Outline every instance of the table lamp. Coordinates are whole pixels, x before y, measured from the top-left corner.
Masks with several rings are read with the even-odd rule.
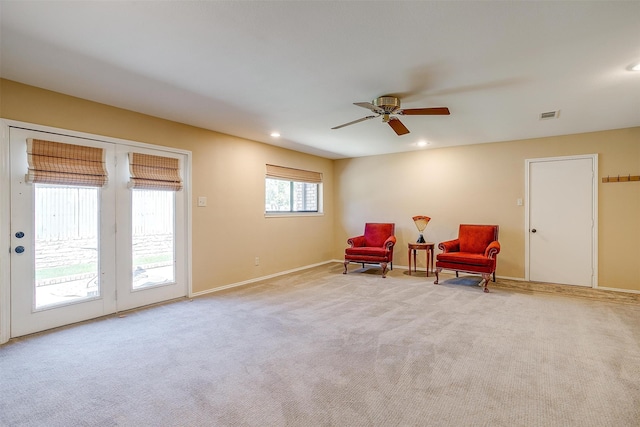
[[[415,224],[418,229],[420,234],[418,239],[416,243],[426,243],[426,242],[423,236],[423,232],[429,222],[431,218],[427,216],[415,216],[412,218]]]

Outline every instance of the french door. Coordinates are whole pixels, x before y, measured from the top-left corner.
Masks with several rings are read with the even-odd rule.
[[[170,191],[126,188],[129,175],[129,167],[117,167],[117,175],[121,183],[116,193],[117,212],[115,217],[117,230],[116,247],[116,258],[117,276],[116,280],[117,310],[124,310],[185,296],[187,291],[185,259],[186,249],[186,223],[184,191]],[[145,154],[177,158],[184,163],[184,156],[152,149],[136,147],[135,152]],[[117,165],[126,165],[131,147],[120,145],[116,151]]]
[[[123,310],[184,296],[187,292],[185,198],[184,191],[164,191],[128,188],[129,174],[128,153],[134,152],[177,158],[184,166],[186,155],[143,146],[134,146],[11,127],[9,133],[11,203],[10,212],[11,254],[10,258],[11,280],[11,338],[97,317]],[[29,138],[104,149],[108,183],[101,187],[28,183],[25,177],[28,169],[26,142]]]

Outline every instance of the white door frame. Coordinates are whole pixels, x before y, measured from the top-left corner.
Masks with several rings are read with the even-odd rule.
[[[592,188],[592,213],[593,217],[592,238],[592,265],[593,271],[591,287],[598,288],[598,169],[598,154],[587,154],[583,155],[576,155],[556,157],[525,159],[525,225],[524,229],[525,239],[525,280],[530,281],[530,267],[529,263],[530,251],[530,219],[529,215],[530,199],[530,167],[532,163],[554,161],[562,161],[586,159],[591,159],[593,163]]]
[[[10,249],[11,245],[10,232],[10,184],[9,161],[9,128],[14,127],[101,141],[138,147],[169,151],[185,155],[187,160],[184,166],[184,189],[187,202],[185,207],[186,233],[186,290],[187,296],[192,297],[192,220],[191,173],[192,155],[191,151],[168,147],[80,132],[0,118],[0,344],[7,342],[10,337],[10,310],[11,306],[10,289]]]
[[[10,245],[10,200],[9,145],[9,124],[3,120],[0,122],[0,344],[7,342],[10,336],[10,255],[9,251]]]

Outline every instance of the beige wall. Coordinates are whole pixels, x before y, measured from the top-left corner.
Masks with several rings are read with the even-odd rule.
[[[413,215],[423,214],[433,217],[425,232],[427,240],[437,242],[455,237],[459,222],[499,223],[502,251],[499,257],[498,275],[517,278],[524,277],[524,207],[516,205],[516,200],[524,197],[524,160],[530,158],[599,153],[599,175],[640,174],[640,128],[635,128],[510,142],[427,150],[415,152],[333,161],[156,118],[0,79],[0,117],[32,123],[189,150],[193,153],[192,199],[193,223],[193,291],[197,292],[342,257],[347,237],[360,233],[366,221],[388,221],[396,223],[398,241],[394,265],[407,265],[406,243],[417,239],[417,231],[411,219]],[[599,286],[640,290],[640,182],[599,184]],[[324,173],[325,215],[317,217],[263,218],[264,163],[270,163],[317,171]],[[210,204],[205,208],[196,208],[196,196],[207,196]],[[260,256],[261,266],[253,266],[254,256]]]
[[[334,251],[333,162],[329,160],[128,111],[5,80],[0,80],[0,117],[20,121],[188,150],[192,152],[193,165],[192,172],[193,251],[192,270],[193,291],[197,292],[297,268],[331,259]],[[311,217],[264,218],[264,175],[266,163],[322,172],[324,177],[324,215]],[[196,205],[197,196],[208,196],[208,206],[200,209]],[[260,266],[254,266],[255,256],[260,257]]]
[[[640,175],[640,127],[625,129],[509,142],[426,150],[414,152],[335,161],[336,200],[335,213],[336,257],[340,256],[349,236],[361,233],[364,222],[395,222],[398,242],[394,255],[395,265],[407,265],[407,242],[416,240],[418,234],[411,217],[422,214],[433,218],[425,230],[425,238],[433,243],[456,237],[459,223],[488,223],[500,225],[501,252],[499,256],[497,275],[522,279],[525,274],[525,208],[516,204],[517,199],[525,197],[525,159],[582,154],[599,154],[599,177],[622,174]],[[636,290],[640,290],[640,182],[602,184],[599,178],[599,286]]]

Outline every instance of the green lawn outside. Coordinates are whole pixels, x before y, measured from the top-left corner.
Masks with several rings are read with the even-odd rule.
[[[36,268],[36,281],[60,277],[71,276],[93,273],[93,274],[98,275],[96,262],[91,263],[87,263],[68,265],[39,269]],[[160,254],[155,254],[142,256],[134,258],[133,265],[139,266],[149,264],[154,264],[164,262],[169,262],[173,261],[173,253],[162,253]]]

